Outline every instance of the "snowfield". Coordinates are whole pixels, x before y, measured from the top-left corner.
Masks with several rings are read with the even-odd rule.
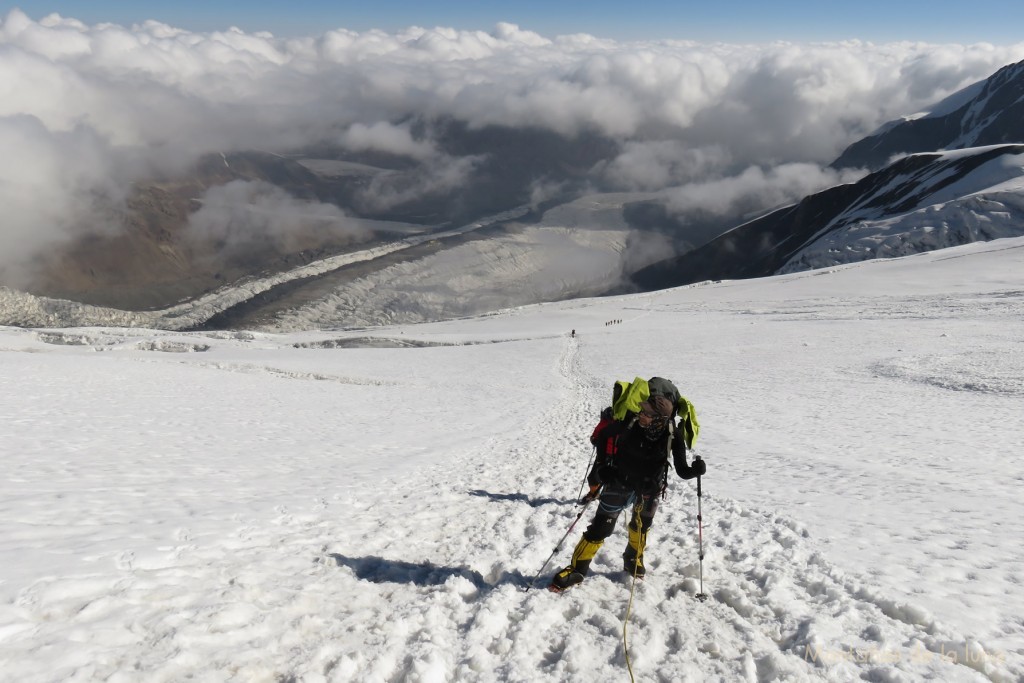
[[[755,280],[709,283],[649,294],[538,305],[442,323],[294,333],[188,333],[107,327],[54,329],[0,328],[0,434],[4,465],[0,490],[0,679],[6,681],[619,681],[640,681],[870,680],[1024,681],[1024,429],[1024,238],[1011,238],[911,256]],[[701,581],[695,483],[672,479],[649,538],[647,580],[639,583],[624,627],[631,586],[620,570],[624,524],[607,540],[586,583],[560,596],[543,590],[544,581],[565,563],[590,514],[583,517],[532,590],[525,590],[579,513],[575,503],[592,452],[587,439],[615,379],[667,376],[696,404],[703,428],[696,449],[709,464],[703,481],[704,604],[694,599]]]

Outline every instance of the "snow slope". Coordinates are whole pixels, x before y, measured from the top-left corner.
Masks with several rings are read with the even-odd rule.
[[[912,256],[755,280],[711,283],[641,295],[530,306],[464,320],[330,333],[180,333],[118,328],[0,329],[0,433],[5,465],[0,487],[0,675],[3,681],[629,681],[622,638],[630,586],[618,570],[625,534],[621,524],[598,556],[591,579],[563,596],[525,588],[576,517],[574,503],[591,454],[587,438],[614,379],[658,374],[674,379],[699,409],[703,430],[697,447],[710,466],[704,481],[705,604],[692,599],[700,583],[694,484],[673,479],[650,536],[647,580],[637,587],[625,636],[637,681],[875,680],[1014,681],[1024,680],[1024,502],[1021,416],[1024,406],[1024,238],[1012,238]],[[544,579],[566,561],[585,517],[544,572]]]

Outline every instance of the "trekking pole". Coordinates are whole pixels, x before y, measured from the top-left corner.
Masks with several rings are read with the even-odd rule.
[[[702,533],[702,516],[701,501],[702,497],[701,478],[699,475],[697,481],[698,513],[699,544],[700,587],[700,591],[694,597],[701,602],[707,601],[708,597],[703,590],[703,561],[704,557]],[[700,456],[696,456],[695,459],[700,461]]]
[[[582,494],[585,487],[587,487],[589,472],[596,456],[597,447],[595,444],[591,456],[584,474],[584,478],[575,500],[578,501],[582,499]]]
[[[540,569],[523,591],[529,591],[533,586],[557,552],[561,550],[562,545],[589,506],[592,501],[587,501],[581,509],[575,519],[566,532],[561,538],[549,556]]]

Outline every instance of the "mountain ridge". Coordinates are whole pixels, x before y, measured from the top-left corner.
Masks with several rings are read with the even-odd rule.
[[[877,171],[895,156],[907,154],[1020,142],[1024,142],[1024,62],[1006,65],[987,79],[966,89],[971,96],[952,111],[892,122],[883,126],[880,132],[864,138],[847,147],[831,165],[835,168],[865,167]]]
[[[694,250],[647,267],[631,275],[631,283],[639,289],[656,289],[708,280],[747,278],[824,267],[846,262],[953,246],[979,240],[1022,234],[1024,190],[1002,188],[988,206],[973,196],[987,192],[984,177],[986,165],[1003,156],[1006,169],[993,186],[1024,176],[1024,164],[1012,161],[1024,147],[1024,61],[1003,67],[986,80],[973,85],[934,107],[936,113],[889,123],[874,134],[851,145],[832,163],[832,168],[868,167],[873,171],[856,183],[838,186],[805,197],[801,201],[735,227]],[[960,196],[937,196],[944,187],[959,185],[974,187]]]

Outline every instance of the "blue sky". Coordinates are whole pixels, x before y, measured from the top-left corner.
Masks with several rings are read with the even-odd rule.
[[[29,0],[1,5],[4,13],[17,6],[35,20],[54,12],[89,23],[110,22],[128,25],[152,18],[189,30],[206,31],[236,26],[248,32],[266,30],[280,36],[315,35],[339,27],[362,31],[375,27],[391,32],[413,25],[489,30],[502,20],[549,37],[566,33],[586,33],[619,40],[672,39],[733,42],[866,40],[872,41],[913,40],[939,42],[1012,44],[1024,40],[1024,3],[1019,0],[987,0],[969,3],[944,0],[861,0],[857,2],[826,0],[782,0],[770,3],[759,0],[707,0],[698,3],[663,0],[630,3],[619,0],[547,0],[485,1],[361,0],[221,1],[185,0],[146,2],[127,0]]]

